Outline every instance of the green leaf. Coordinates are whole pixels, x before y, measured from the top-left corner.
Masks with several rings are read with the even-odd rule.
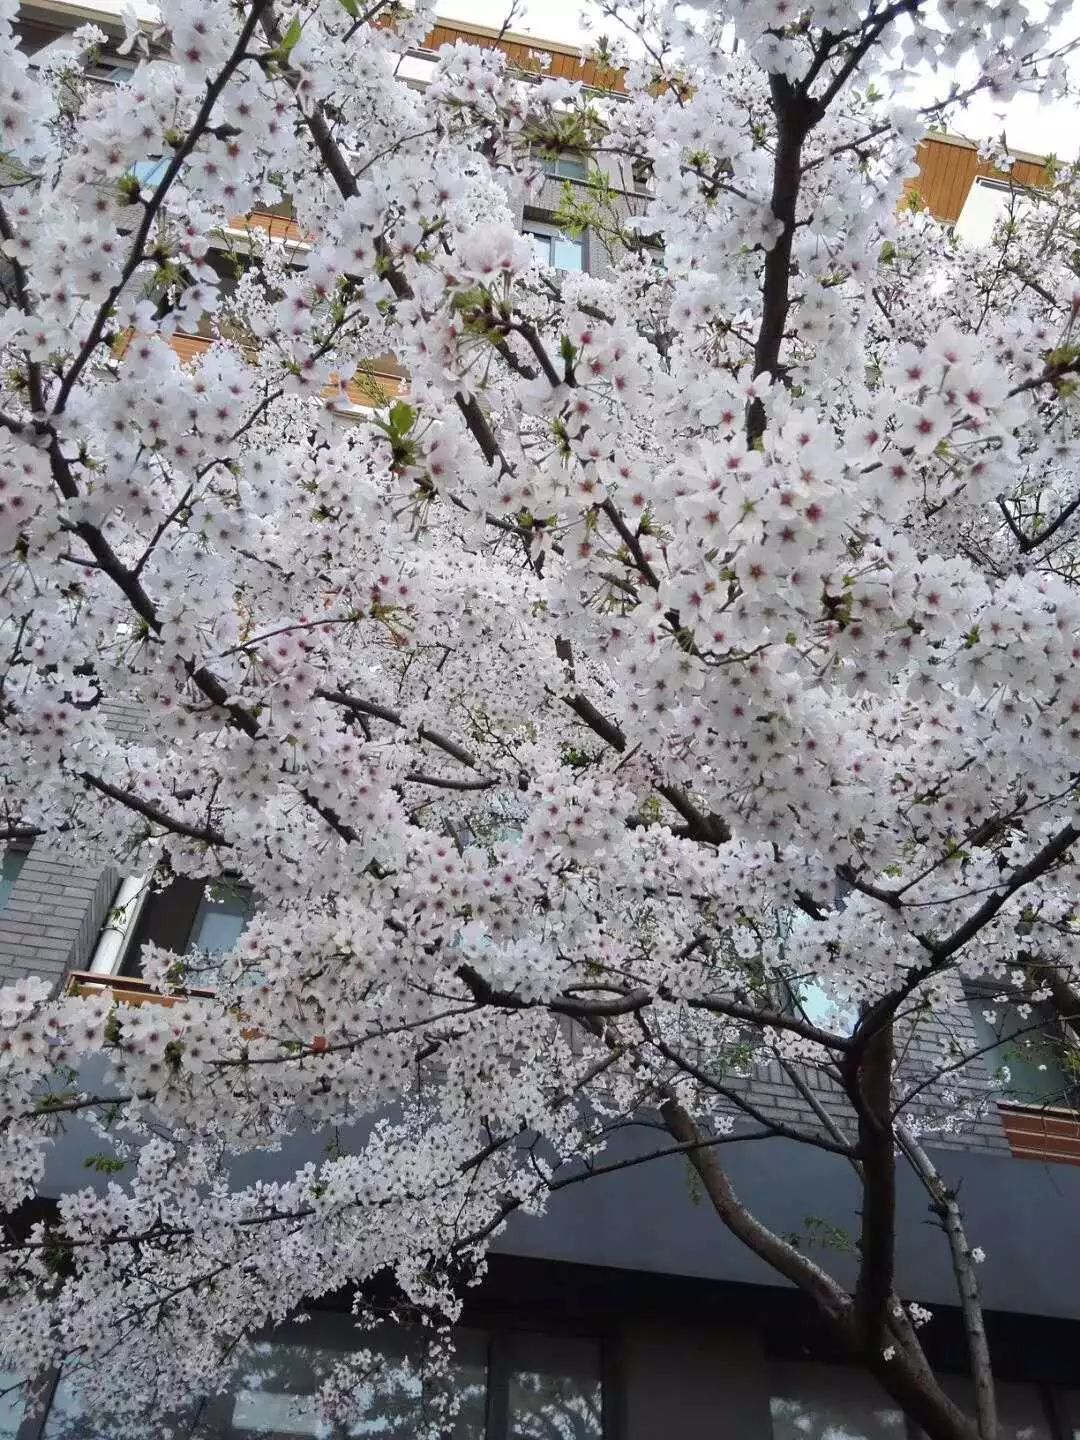
[[[121,1172],[125,1167],[126,1162],[115,1157],[103,1154],[90,1155],[84,1159],[84,1168],[90,1169],[102,1174],[115,1174]]]
[[[403,401],[398,401],[390,408],[389,417],[391,430],[398,436],[405,436],[410,432],[417,418],[417,410]]]
[[[359,8],[355,0],[338,0],[342,7],[351,18],[355,20],[359,19]]]
[[[294,16],[289,25],[275,53],[281,63],[287,63],[289,55],[301,37],[302,27],[299,17]]]

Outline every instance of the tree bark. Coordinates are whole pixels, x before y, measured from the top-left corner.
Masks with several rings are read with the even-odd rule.
[[[901,1145],[930,1195],[933,1209],[940,1219],[947,1237],[960,1300],[976,1399],[976,1417],[981,1440],[996,1440],[998,1432],[995,1391],[989,1347],[984,1324],[975,1266],[967,1240],[956,1195],[946,1184],[915,1136],[905,1124],[898,1122],[896,1128]]]

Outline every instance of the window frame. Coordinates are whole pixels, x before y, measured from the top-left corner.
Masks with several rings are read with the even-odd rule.
[[[589,180],[589,156],[581,153],[569,151],[547,152],[539,150],[535,157],[543,172],[545,178],[560,182],[568,182],[574,184],[587,184]],[[581,173],[564,174],[560,171],[559,166],[567,161],[571,166],[580,166]]]
[[[777,982],[777,1007],[784,1013],[807,1023],[838,1034],[852,1034],[859,1020],[860,1012],[858,1002],[852,1001],[844,1008],[838,1000],[831,1002],[837,1013],[831,1017],[815,1017],[807,1008],[800,990],[802,986],[809,986],[825,995],[824,989],[814,977],[806,980],[793,973],[784,950],[784,943],[795,927],[803,922],[814,923],[810,916],[796,906],[777,915],[778,936],[782,949],[784,969]],[[838,879],[834,897],[835,908],[842,909],[846,899],[846,891]],[[846,1014],[850,1016],[850,1025],[844,1026]]]
[[[535,239],[547,239],[553,244],[557,240],[561,240],[568,244],[580,246],[581,266],[579,270],[567,270],[557,266],[550,259],[548,263],[550,268],[561,274],[589,274],[589,236],[586,230],[577,242],[567,235],[552,221],[536,216],[526,214],[522,221],[522,234],[529,238],[536,253]]]
[[[1013,1390],[1022,1388],[1027,1391],[1038,1412],[1036,1418],[1041,1421],[1049,1440],[1073,1440],[1073,1423],[1080,1427],[1080,1388],[1072,1393],[1067,1385],[1037,1380],[1018,1380],[995,1375],[995,1386]],[[775,1381],[780,1367],[804,1366],[822,1373],[832,1372],[833,1376],[854,1374],[872,1379],[862,1367],[833,1360],[820,1360],[806,1355],[796,1356],[766,1352],[765,1384],[769,1416],[767,1434],[770,1440],[775,1440],[771,1411],[776,1389]],[[939,1369],[934,1367],[935,1377],[953,1399],[955,1388],[973,1383],[966,1372]],[[901,1435],[907,1440],[926,1440],[925,1434],[915,1420],[901,1412],[901,1426],[897,1428],[898,1440]],[[1070,1403],[1074,1393],[1077,1401],[1076,1408]],[[881,1399],[887,1403],[888,1397],[881,1390]],[[1077,1411],[1074,1422],[1073,1408]]]
[[[18,864],[9,889],[6,894],[0,893],[0,921],[6,912],[7,906],[16,889],[23,869],[32,849],[32,842],[23,840],[15,840],[4,843],[0,850],[0,867],[6,864],[9,857],[17,857]]]
[[[538,1316],[530,1320],[517,1310],[511,1315],[486,1311],[464,1319],[460,1330],[480,1336],[486,1375],[483,1433],[477,1440],[510,1440],[510,1387],[515,1345],[531,1337],[559,1340],[583,1340],[596,1347],[601,1403],[601,1440],[620,1440],[624,1428],[617,1420],[621,1373],[607,1327],[586,1328],[556,1325]],[[324,1349],[347,1354],[364,1346],[354,1331],[348,1311],[315,1310],[303,1325],[288,1321],[269,1333],[253,1337],[256,1343],[266,1341],[299,1348]],[[46,1430],[61,1381],[60,1371],[53,1371],[42,1384],[39,1392],[29,1403],[14,1440],[54,1440]],[[194,1440],[212,1440],[231,1423],[231,1391],[204,1400],[194,1399],[193,1407],[204,1405]],[[453,1440],[448,1432],[443,1440]]]
[[[992,1080],[1002,1065],[1010,1065],[1007,1051],[1014,1039],[1014,1035],[1004,1035],[994,1046],[986,1046],[980,1034],[980,1021],[975,1013],[987,1009],[1014,1011],[1020,1005],[1029,1006],[1042,1017],[1039,1023],[1061,1078],[1061,1091],[1042,1098],[1014,1090],[1003,1086],[994,1088],[994,1102],[1036,1112],[1057,1110],[1075,1114],[1080,1110],[1080,1078],[1071,1080],[1061,1061],[1067,1038],[1064,1024],[1046,1001],[1035,1001],[1012,985],[978,980],[965,982],[963,986],[964,999],[970,1013],[977,1053],[972,1058],[984,1065]],[[1027,1032],[1027,1039],[1033,1040],[1039,1032],[1033,1028]],[[988,1029],[990,1022],[981,1021]],[[1004,995],[1005,1001],[995,998]]]
[[[136,966],[142,945],[148,941],[174,950],[181,956],[189,953],[196,924],[204,906],[207,887],[228,883],[229,877],[172,877],[158,890],[154,885],[156,870],[152,868],[141,874],[127,876],[120,883],[114,896],[106,922],[99,934],[89,968],[90,973],[143,980]],[[190,988],[193,992],[212,992],[214,987],[200,982],[197,974],[191,986],[179,986],[180,991]],[[155,907],[155,901],[160,902],[171,895],[172,903]],[[253,894],[249,918],[257,908],[257,899]],[[237,888],[251,893],[250,888],[237,882]]]

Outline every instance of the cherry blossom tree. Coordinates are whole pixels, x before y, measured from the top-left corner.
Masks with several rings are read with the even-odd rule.
[[[128,31],[138,64],[130,85],[95,90],[80,63],[104,37],[87,26],[35,71],[14,46],[14,0],[0,0],[4,369],[0,394],[0,738],[4,839],[41,837],[134,873],[231,879],[260,897],[256,915],[218,967],[215,997],[193,996],[191,959],[148,946],[144,973],[172,1004],[134,1006],[23,982],[2,991],[3,1363],[29,1380],[55,1367],[124,1434],[223,1386],[254,1336],[336,1292],[388,1281],[405,1310],[448,1324],[510,1215],[540,1213],[560,1189],[674,1154],[690,1166],[722,1228],[811,1300],[829,1334],[933,1440],[993,1440],[998,1426],[976,1271],[981,1252],[926,1146],[990,1101],[977,1052],[954,1038],[964,977],[1077,1013],[1077,875],[1080,270],[1073,170],[970,253],[903,196],[918,136],[976,90],[1064,92],[1063,2],[756,0],[682,12],[610,5],[602,25],[629,34],[623,93],[514,73],[499,50],[446,47],[422,90],[397,73],[432,15],[359,0],[166,0],[161,32]],[[733,1191],[723,1147],[765,1138],[814,1146],[856,1177],[860,1199],[851,1281],[768,1227]],[[965,1415],[933,1375],[919,1334],[928,1312],[895,1281],[898,1166],[912,1166],[943,1225],[966,1329],[978,1404]],[[648,196],[630,207],[597,178],[583,206],[619,243],[603,275],[564,275],[539,265],[515,221],[539,153],[568,151],[648,179]],[[100,1130],[109,1178],[36,1211],[49,1154],[77,1120]],[[346,1126],[357,1139],[273,1183],[235,1183],[231,1160]],[[392,354],[408,376],[408,397],[355,414],[343,384]],[[330,1368],[318,1395],[328,1419],[353,1415],[371,1358],[362,1347]],[[768,1062],[804,1106],[798,1125],[759,1105],[750,1080]],[[287,199],[304,243],[280,242],[235,217]],[[938,79],[938,103],[905,108],[901,82],[914,65]],[[631,1124],[663,1133],[627,1159],[604,1151]],[[187,364],[169,342],[182,332],[211,342]]]

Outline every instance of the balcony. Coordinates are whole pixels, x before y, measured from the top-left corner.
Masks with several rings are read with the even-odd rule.
[[[166,994],[154,988],[149,982],[137,977],[118,974],[83,971],[72,971],[66,978],[64,989],[65,995],[82,997],[100,995],[111,992],[116,1001],[132,1005],[157,1004],[169,1007],[188,998],[212,999],[215,992],[211,989],[196,987],[185,990],[177,990]]]
[[[999,1101],[998,1108],[1013,1157],[1053,1163],[1080,1165],[1080,1113],[1063,1107],[1020,1104],[1014,1101]]]

